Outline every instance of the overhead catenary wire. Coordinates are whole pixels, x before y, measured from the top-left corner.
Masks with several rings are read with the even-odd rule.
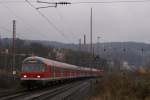
[[[71,29],[70,25],[67,25],[66,21],[65,22],[63,17],[61,13],[58,9],[57,7],[58,5],[67,5],[67,4],[72,4],[70,2],[45,2],[45,1],[37,0],[37,3],[42,3],[42,4],[54,4],[50,6],[37,7],[36,9],[40,10],[39,9],[42,9],[43,8],[55,7],[58,13],[58,16],[59,16],[60,20],[62,22],[63,25],[62,27],[67,26],[68,28],[67,29],[69,31],[69,36],[71,34],[71,37],[73,37],[72,39],[76,39],[76,38],[79,38],[77,36],[75,36],[74,32]],[[68,27],[69,26],[69,27]]]
[[[5,32],[10,33],[12,33],[12,30],[9,29],[5,27],[1,26],[0,25],[0,30],[6,31],[4,32],[6,33],[2,32],[0,33],[3,34],[3,35],[7,33]],[[25,34],[26,33],[19,32],[17,32],[22,34],[17,34],[19,37],[20,39],[20,36]],[[8,34],[10,35],[12,34]],[[24,37],[24,36],[23,35],[23,37]]]
[[[40,31],[39,30],[37,30],[37,28],[35,28],[32,25],[26,22],[23,18],[17,15],[17,13],[15,13],[16,12],[9,8],[10,7],[4,4],[1,4],[2,6],[5,7],[6,9],[8,9],[9,12],[11,13],[12,15],[14,15],[14,17],[16,17],[19,20],[23,22],[23,26],[26,27],[27,30],[33,31],[34,28],[34,31],[36,31],[36,35],[38,34],[41,37],[42,36],[43,37],[44,36],[44,38],[47,38],[48,36],[46,36],[45,34],[40,34]],[[17,34],[19,36],[20,34]],[[9,31],[8,29],[7,31]],[[27,31],[26,33],[28,33]],[[25,25],[26,24],[26,25]],[[5,29],[6,30],[6,29]],[[20,33],[20,32],[19,32]],[[34,32],[33,32],[34,33]],[[39,33],[39,34],[38,33]]]
[[[119,3],[139,3],[146,2],[150,2],[149,0],[117,0],[115,1],[97,1],[99,2],[95,1],[83,2],[82,1],[76,2],[71,2],[71,4],[104,4]],[[37,8],[33,6],[35,5],[32,6],[37,10],[35,11],[38,11],[41,16],[45,19],[46,19],[49,24],[51,23],[51,27],[52,25],[54,29],[54,26],[56,30],[57,29],[57,31],[63,35],[65,34],[63,34],[64,32],[57,28],[56,25],[52,23],[46,15],[45,15],[40,11],[36,9]],[[5,0],[7,1],[3,0],[5,1],[0,1],[0,3],[26,3],[27,1],[32,5],[29,6],[33,5],[31,3],[37,3],[37,1],[35,0],[30,0],[30,3],[29,1],[29,0],[22,0],[24,1],[18,0],[13,1],[15,0],[11,1],[13,0]],[[52,1],[51,1],[52,3],[54,2]],[[65,37],[67,36],[62,36]],[[68,37],[67,39],[69,39]]]
[[[40,11],[32,4],[27,0],[25,0],[31,7],[35,9],[35,11],[37,11],[40,16],[47,21],[47,23],[51,26],[61,35],[69,42],[71,42],[67,36],[66,36],[64,32],[57,28],[57,26],[50,21],[47,17],[48,16],[46,16]]]
[[[103,1],[95,2],[97,1],[93,2],[73,2],[70,4],[105,4],[118,3],[139,3],[146,2],[150,2],[149,0],[118,0],[116,1]]]
[[[146,2],[150,2],[149,0],[117,0],[115,1],[93,1],[89,2],[91,1],[87,2],[82,1],[76,2],[69,2],[72,4],[99,4],[112,3],[135,3]],[[0,3],[25,3],[25,1],[18,0],[14,1],[9,0],[11,1],[6,0],[8,1],[0,1]],[[35,3],[38,2],[34,0],[33,2],[32,0],[30,2]],[[50,2],[50,4],[53,4],[57,2],[55,2]],[[47,1],[46,3],[48,3]]]
[[[12,15],[14,15],[17,19],[21,20],[23,22],[23,24],[27,22],[23,20],[23,18],[19,16],[14,11],[7,6],[6,5],[0,4],[3,5],[6,9],[8,9]],[[33,26],[28,23],[28,25],[27,26],[30,26],[30,28],[28,28],[27,30],[30,30],[31,27],[32,29],[34,29],[32,26]],[[47,38],[48,36],[45,35],[44,34],[41,34],[42,37],[44,35]],[[8,31],[9,32],[10,31],[5,29],[5,31]],[[36,30],[37,32],[36,33],[38,33],[38,31]],[[26,26],[25,27],[27,28]],[[44,15],[44,14],[43,14]],[[46,17],[46,16],[45,17]],[[50,22],[50,21],[49,22]],[[3,29],[4,30],[4,29]],[[33,30],[32,30],[33,31]]]
[[[0,26],[0,29],[6,31],[6,32],[10,31],[10,30],[2,26]]]
[[[60,10],[58,8],[56,9],[58,13],[57,15],[59,16],[59,17],[61,21],[64,26],[68,27],[68,30],[71,35],[75,37],[72,39],[77,39],[78,37],[74,34],[76,33],[72,31],[70,26],[72,26],[68,23],[67,22],[65,18],[64,18]]]
[[[8,29],[2,26],[0,26],[1,34],[2,35],[6,35],[7,34],[8,35],[11,31]]]
[[[25,3],[25,1],[24,0],[20,1],[22,0],[12,0],[14,1],[10,0],[6,0],[4,1],[0,1],[0,3]],[[33,1],[30,2],[37,2],[35,0]]]

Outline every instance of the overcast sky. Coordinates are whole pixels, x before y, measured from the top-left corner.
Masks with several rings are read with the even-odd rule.
[[[99,36],[101,37],[100,42],[114,42],[121,41],[119,42],[130,41],[143,42],[150,43],[150,2],[126,2],[118,3],[84,4],[75,4],[64,6],[60,5],[56,8],[51,7],[51,8],[42,9],[38,10],[45,15],[48,19],[52,23],[56,26],[58,30],[57,30],[42,17],[40,16],[38,12],[27,3],[25,2],[17,2],[20,1],[25,1],[23,0],[0,0],[0,35],[3,37],[12,37],[12,21],[14,18],[17,22],[17,37],[24,39],[45,40],[53,41],[77,43],[79,38],[82,38],[83,42],[83,35],[86,34],[87,36],[87,42],[89,42],[90,26],[90,12],[91,6],[93,9],[93,41],[97,43],[97,37]],[[29,0],[36,7],[46,6],[48,5],[38,4],[33,0]],[[93,2],[93,0],[67,0],[73,2],[78,2],[78,1],[82,2],[86,1]],[[104,1],[114,1],[112,0],[95,0],[95,2]],[[64,0],[46,0],[49,1],[66,1]]]

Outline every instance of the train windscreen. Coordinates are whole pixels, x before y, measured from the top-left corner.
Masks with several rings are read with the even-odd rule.
[[[28,62],[24,62],[22,66],[22,71],[25,72],[44,72],[45,71],[45,67],[44,64],[39,63],[32,61],[33,62],[29,61],[26,61]]]

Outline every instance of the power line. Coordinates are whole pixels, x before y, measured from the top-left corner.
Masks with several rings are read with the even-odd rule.
[[[9,30],[10,32],[10,30],[4,27],[0,26],[0,30],[1,29],[8,32]]]
[[[68,5],[68,4],[71,4],[71,2],[45,2],[45,1],[40,1],[40,0],[37,0],[37,3],[43,3],[43,4],[51,4],[51,6],[43,6],[43,7],[38,7],[36,9],[38,9],[38,10],[42,8],[56,7],[57,8],[58,5]],[[78,38],[74,35],[74,32],[70,30],[70,27],[68,28],[68,31],[70,31],[69,33],[70,33],[76,37],[72,39]],[[63,17],[60,12],[58,11],[58,9],[57,10],[58,11],[58,15],[61,19],[63,19]],[[64,23],[64,21],[61,20],[63,23],[62,24],[64,24],[63,26],[66,25],[66,23]],[[70,25],[69,25],[70,26]]]
[[[137,3],[140,3],[140,2],[150,2],[149,0],[118,0],[118,1],[99,1],[99,2],[97,2],[95,1],[95,2],[83,2],[81,1],[81,2],[70,2],[71,4],[90,4],[93,3],[93,4],[105,4],[105,3],[136,3],[137,2]],[[0,1],[0,3],[25,3],[25,1],[16,0],[16,1]],[[50,2],[50,3],[49,2],[44,2],[48,4],[54,4],[57,3],[57,2]],[[33,3],[37,3],[37,1],[29,1]],[[58,2],[58,3],[60,3]]]
[[[41,32],[33,27],[33,26],[28,23],[21,17],[17,15],[13,10],[9,8],[7,5],[4,5],[4,4],[0,4],[3,5],[3,7],[4,7],[9,10],[8,11],[12,14],[18,19],[23,22],[24,25],[26,23],[26,25],[23,26],[27,28],[27,30],[33,31],[33,29],[37,31],[36,33]],[[41,34],[41,35],[39,34],[40,36],[45,36],[45,37],[48,37],[43,34]],[[7,29],[7,31],[11,31]],[[29,27],[26,26],[29,26]],[[6,30],[6,27],[5,30]],[[29,28],[29,27],[31,27]],[[31,28],[32,28],[32,29]],[[19,34],[18,34],[19,35]]]
[[[13,37],[12,41],[13,39],[12,44],[12,55],[13,53],[12,60],[12,69],[13,73],[16,69],[16,67],[15,69],[16,63],[15,64],[16,60],[15,57],[16,59],[15,55],[16,51],[16,46],[15,48],[16,44],[16,20],[13,20],[13,35],[12,39]]]
[[[139,3],[146,2],[150,2],[149,0],[142,0],[140,1],[134,0],[132,1],[107,1],[93,2],[73,2],[70,4],[106,4],[119,3]]]
[[[13,31],[2,26],[0,26],[0,29],[6,32],[11,33],[8,35],[11,35],[12,32]],[[25,34],[25,33],[18,32],[18,33]],[[21,35],[19,34],[18,34],[19,36]],[[0,33],[3,34],[5,33]]]
[[[68,39],[70,38],[67,37],[66,36],[63,31],[62,31],[56,27],[56,25],[51,22],[45,15],[38,10],[37,9],[34,5],[33,5],[27,0],[25,0],[29,5],[37,11],[39,15],[47,21],[50,26],[51,26],[60,34],[66,39],[70,42]]]
[[[2,4],[0,5],[2,5],[12,13],[16,18],[20,20],[24,23],[26,23],[26,21],[24,21],[24,19],[19,16],[11,9],[7,6]],[[1,29],[7,31],[8,32],[12,32],[8,29],[3,27],[0,27]],[[41,36],[45,36],[46,38],[48,37],[43,34],[39,35]],[[33,28],[32,25],[28,24],[27,26],[28,26],[32,27],[33,30]],[[31,30],[32,29],[28,28],[25,26],[27,29],[27,30]],[[38,33],[38,32],[37,31],[37,33]]]
[[[25,1],[18,0],[14,1],[15,0],[11,1],[13,0],[7,1],[9,0],[5,1],[7,0],[3,1],[0,1],[0,3],[25,3]],[[35,1],[30,1],[35,3],[37,2]]]
[[[5,5],[3,5],[4,7],[7,8],[17,19],[20,19],[24,23],[26,22],[23,20],[24,19],[17,15],[12,9],[9,8],[8,6]],[[32,27],[33,30],[33,28],[32,25],[29,24],[27,26],[29,26]],[[45,36],[44,34],[41,34],[42,37],[44,35],[44,36],[47,38],[47,36]],[[31,30],[30,28],[27,29]],[[38,34],[38,31],[37,31]],[[27,28],[27,27],[25,26]],[[1,4],[2,5],[2,4]],[[7,30],[8,31],[8,30]]]
[[[75,37],[72,39],[77,39],[78,38],[71,29],[70,25],[71,26],[69,23],[68,24],[65,18],[63,16],[60,10],[57,8],[57,10],[58,14],[57,14],[60,18],[62,22],[63,25],[69,28],[68,29],[68,30],[70,34],[73,34],[71,35]]]
[[[0,29],[6,32],[11,33],[8,35],[11,35],[12,32],[13,31],[3,26],[0,26]],[[23,34],[22,35],[26,33],[18,32],[19,33]],[[4,32],[0,34],[6,34]],[[19,34],[18,34],[19,36],[21,35]],[[23,35],[23,37],[24,37],[24,36]]]
[[[48,23],[49,24],[59,33],[66,39],[66,37],[63,31],[59,29],[58,30],[58,26],[57,28],[56,25],[49,20],[47,16],[46,16],[41,12],[38,10],[37,9],[33,4],[30,3],[38,3],[37,2],[36,0],[32,1],[34,0],[30,0],[30,1],[29,3],[29,0],[25,0],[23,1],[19,0],[13,1],[9,0],[11,1],[6,0],[8,1],[0,1],[0,3],[25,3],[26,2],[39,13],[40,16],[45,19]],[[127,0],[129,1],[125,0],[120,1],[122,0],[120,0],[116,1],[118,0],[114,1],[105,1],[95,2],[97,1],[93,2],[81,2],[83,1],[79,2],[70,2],[70,4],[104,4],[119,3],[137,3],[146,2],[150,2],[149,0],[139,0],[141,1],[135,0]],[[58,2],[49,2],[54,4],[55,3],[60,3]],[[64,2],[59,2],[62,3]],[[69,39],[68,37],[67,40]]]

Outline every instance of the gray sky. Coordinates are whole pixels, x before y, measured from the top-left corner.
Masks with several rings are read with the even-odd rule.
[[[143,42],[150,43],[150,2],[137,2],[116,3],[94,4],[76,4],[64,6],[60,5],[59,4],[58,8],[52,8],[40,9],[40,12],[44,14],[58,29],[62,31],[63,32],[61,33],[60,33],[49,24],[44,18],[39,15],[39,13],[25,2],[23,3],[15,2],[13,3],[9,1],[18,1],[16,0],[0,0],[0,34],[4,37],[11,37],[12,35],[12,20],[15,19],[17,20],[17,37],[19,37],[25,39],[36,39],[53,41],[77,43],[79,38],[83,39],[83,35],[86,34],[88,39],[87,42],[89,42],[90,26],[90,9],[92,6],[93,10],[93,41],[97,43],[97,36],[101,37],[100,41],[103,42],[130,41]],[[85,1],[93,2],[93,0],[67,0],[72,2]],[[34,6],[38,7],[44,5],[31,2]],[[114,1],[112,0],[94,0],[97,1],[109,1]],[[64,1],[62,0],[46,0],[49,1]],[[25,1],[23,0],[17,0],[20,1]],[[65,35],[63,37],[62,33]],[[35,1],[33,0],[28,0],[31,1]],[[117,1],[119,0],[114,0]],[[138,1],[140,0],[135,0]]]

